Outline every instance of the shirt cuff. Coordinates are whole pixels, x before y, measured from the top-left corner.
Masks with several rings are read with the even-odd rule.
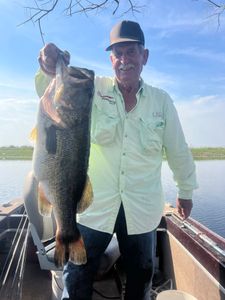
[[[189,190],[190,191],[185,190],[181,190],[179,191],[177,196],[179,196],[177,197],[181,199],[185,199],[189,200],[192,199],[193,193],[192,189],[191,191]]]

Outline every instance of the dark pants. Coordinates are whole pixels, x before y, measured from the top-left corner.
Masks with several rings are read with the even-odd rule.
[[[145,300],[150,299],[150,292],[152,276],[153,276],[155,251],[155,231],[142,234],[128,235],[123,207],[121,206],[116,222],[115,229],[117,236],[119,247],[125,268],[126,276],[126,281],[125,300]],[[94,230],[84,226],[79,225],[80,232],[83,237],[87,253],[87,264],[83,265],[76,265],[70,262],[65,265],[63,274],[64,284],[64,289],[62,299],[79,300],[92,300],[92,289],[93,281],[98,269],[101,257],[110,242],[112,235],[110,234]]]

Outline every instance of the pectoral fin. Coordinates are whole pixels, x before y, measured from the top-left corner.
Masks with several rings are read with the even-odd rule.
[[[39,213],[44,216],[50,217],[51,215],[52,209],[52,205],[49,201],[46,195],[46,192],[42,183],[39,183],[38,188],[38,205]]]
[[[93,192],[91,183],[88,175],[87,174],[87,178],[85,186],[82,197],[77,206],[77,213],[81,213],[86,209],[87,209],[92,202],[93,198]]]
[[[37,138],[37,136],[38,132],[37,127],[34,127],[31,132],[30,135],[30,137],[29,137],[31,141],[36,142]]]

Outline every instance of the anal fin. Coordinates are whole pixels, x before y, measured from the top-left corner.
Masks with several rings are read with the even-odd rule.
[[[47,197],[44,189],[42,183],[39,183],[38,188],[38,205],[39,213],[44,216],[50,217],[52,212],[52,205],[49,201]]]
[[[81,200],[78,202],[77,209],[77,213],[81,213],[88,208],[91,203],[92,203],[93,197],[93,192],[91,183],[88,174],[87,177],[85,186]]]
[[[59,267],[63,267],[66,261],[66,245],[61,242],[61,241],[56,238],[56,243],[54,257],[54,261],[56,266]]]

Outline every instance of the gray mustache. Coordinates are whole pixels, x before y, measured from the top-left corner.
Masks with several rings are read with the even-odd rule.
[[[119,70],[121,70],[125,71],[131,68],[134,68],[134,65],[132,64],[121,64],[119,68]]]

